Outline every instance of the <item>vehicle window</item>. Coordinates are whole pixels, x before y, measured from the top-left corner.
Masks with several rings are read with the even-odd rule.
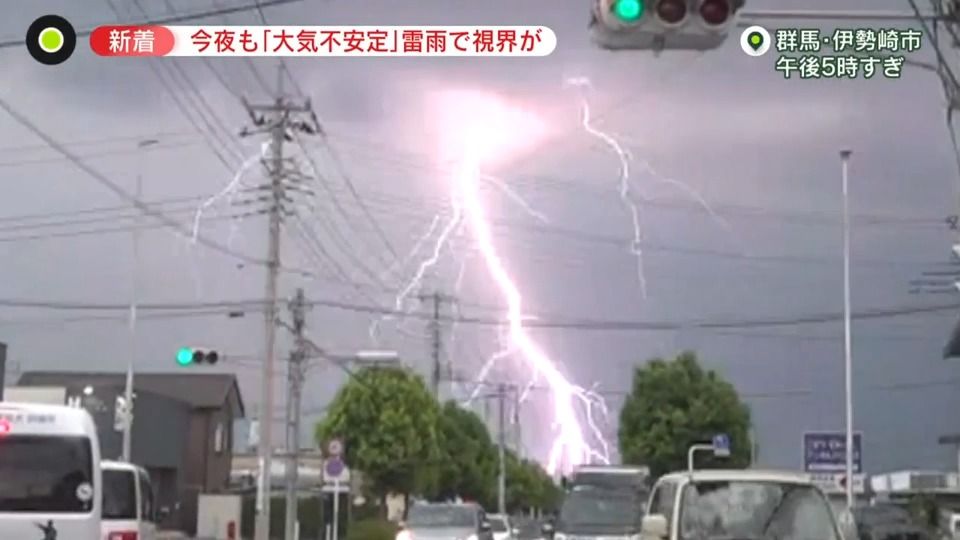
[[[153,485],[149,477],[144,471],[139,472],[141,491],[141,515],[143,520],[152,523],[156,522]]]
[[[594,488],[581,488],[571,490],[566,495],[560,510],[559,522],[563,528],[578,525],[629,526],[639,523],[643,513],[643,500],[631,491],[598,489]]]
[[[136,474],[132,471],[110,470],[104,470],[102,474],[103,482],[103,518],[115,520],[135,520],[137,516],[137,507],[135,487]]]
[[[472,528],[477,526],[477,511],[471,507],[448,505],[414,505],[408,513],[407,523],[410,528],[426,527],[458,527]]]
[[[673,510],[675,505],[676,491],[676,485],[672,482],[667,481],[662,483],[656,487],[651,499],[650,509],[650,513],[662,515],[666,517],[669,534],[672,526],[673,514]]]
[[[509,529],[507,522],[504,518],[496,517],[498,518],[490,518],[489,521],[490,522],[492,531],[498,533],[507,532]]]
[[[829,504],[823,495],[812,486],[769,482],[724,481],[720,482],[698,482],[689,484],[684,488],[680,510],[680,537],[686,540],[721,537],[728,538],[775,538],[779,540],[840,540]]]
[[[94,508],[93,461],[90,440],[86,437],[19,435],[7,435],[0,440],[0,512],[63,513],[90,513]]]

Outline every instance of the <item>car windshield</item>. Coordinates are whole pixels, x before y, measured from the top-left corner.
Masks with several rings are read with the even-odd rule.
[[[831,509],[827,500],[819,491],[810,485],[770,482],[722,481],[718,482],[693,482],[684,488],[680,511],[680,537],[685,540],[761,540],[840,540]]]
[[[614,491],[591,488],[573,489],[566,494],[560,513],[559,522],[565,526],[590,525],[613,526],[622,526],[632,525],[640,521],[643,502],[636,494],[626,491]]]
[[[476,526],[477,511],[471,507],[450,505],[414,505],[408,513],[407,522],[408,526],[412,528],[454,527],[459,528],[472,528]]]
[[[90,440],[85,437],[14,435],[0,438],[0,512],[75,513],[88,513],[94,508],[93,461]]]
[[[136,508],[135,473],[131,471],[111,470],[104,470],[102,474],[103,480],[103,518],[117,520],[136,520]]]
[[[508,524],[505,518],[501,517],[494,517],[492,516],[487,519],[491,525],[491,530],[496,533],[500,533],[507,532],[509,529]]]

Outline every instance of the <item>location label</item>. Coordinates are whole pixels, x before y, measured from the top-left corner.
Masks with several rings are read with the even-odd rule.
[[[771,43],[771,38],[769,32],[764,28],[760,26],[751,26],[742,33],[740,41],[741,47],[747,55],[757,57],[761,56],[769,50]]]

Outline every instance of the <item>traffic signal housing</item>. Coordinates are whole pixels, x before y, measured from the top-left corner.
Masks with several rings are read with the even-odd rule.
[[[684,50],[707,50],[717,48],[725,42],[732,27],[736,24],[739,10],[744,6],[746,0],[593,0],[594,5],[590,28],[594,42],[602,48],[613,50],[631,49],[660,51],[665,49]]]
[[[177,364],[183,367],[195,365],[214,365],[220,360],[218,352],[214,350],[195,348],[182,348],[178,350],[176,358]]]

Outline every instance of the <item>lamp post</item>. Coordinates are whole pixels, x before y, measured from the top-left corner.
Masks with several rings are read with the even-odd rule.
[[[137,312],[138,290],[139,250],[139,240],[140,214],[138,209],[132,230],[132,263],[131,296],[129,320],[130,338],[130,348],[127,366],[124,397],[124,416],[122,426],[123,430],[122,461],[131,462],[133,410],[133,400],[134,374],[137,352]],[[142,198],[142,174],[138,171],[135,196],[137,202]],[[138,151],[160,143],[155,139],[144,139],[137,144]]]

